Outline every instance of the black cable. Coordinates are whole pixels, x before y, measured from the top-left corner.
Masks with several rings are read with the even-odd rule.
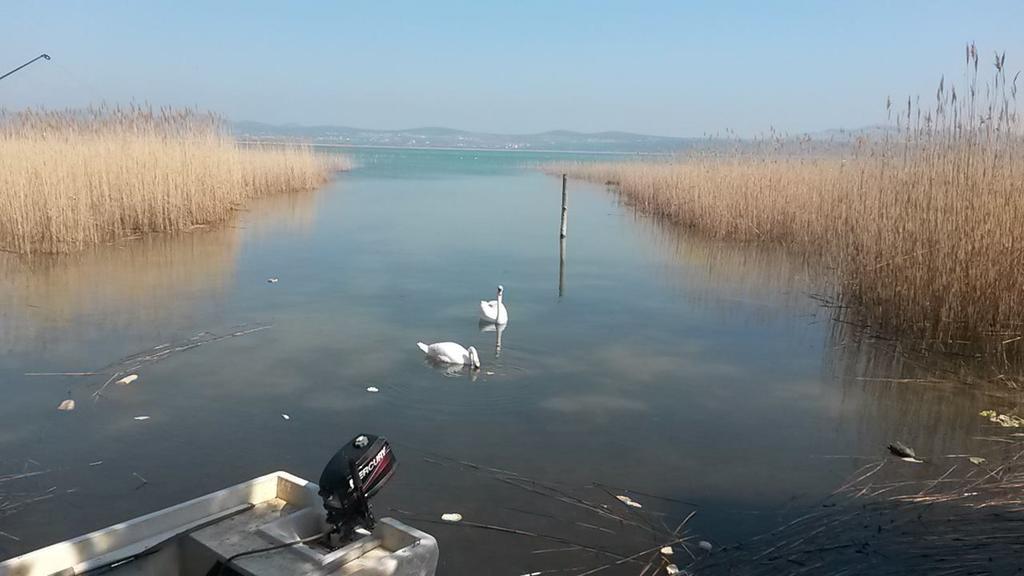
[[[88,574],[101,574],[127,563],[144,558],[162,550],[164,545],[171,541],[207,527],[211,525],[227,519],[236,515],[253,509],[255,505],[250,503],[226,515],[220,516],[211,521],[205,522],[181,532],[176,533],[165,539],[151,545],[145,549],[137,553],[111,561],[105,564],[93,567],[78,573],[77,576],[82,576]]]
[[[238,558],[285,548],[313,541],[328,535],[330,531],[325,531],[315,535],[300,539],[284,543],[262,548],[241,552],[233,555],[224,560],[224,565],[229,565]]]

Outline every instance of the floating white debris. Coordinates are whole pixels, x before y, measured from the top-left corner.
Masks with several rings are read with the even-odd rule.
[[[636,508],[642,508],[642,505],[638,502],[634,501],[633,499],[628,496],[622,495],[617,495],[616,498],[628,506]]]
[[[496,373],[493,371],[485,371],[485,374],[488,375],[493,375]]]
[[[671,575],[676,575],[680,574],[680,569],[674,564],[670,564],[665,567],[666,574]]]
[[[272,277],[267,279],[267,283],[272,283],[270,284],[278,283],[279,279],[276,277]]]
[[[910,457],[904,457],[899,459],[901,460],[912,463],[924,463],[924,461],[916,458]]]
[[[138,379],[138,374],[130,374],[116,381],[115,383],[121,385],[127,385],[133,382]]]
[[[89,467],[96,466],[103,464],[103,461],[101,460],[99,461],[97,461],[89,463]]]
[[[673,548],[670,546],[665,546],[660,549],[660,553],[663,555],[668,556],[672,556],[674,553]]]
[[[371,386],[371,387],[366,388],[366,391],[371,393],[375,393],[379,392],[379,389],[376,387]]]
[[[971,456],[968,459],[972,464],[979,465],[979,466],[985,463],[986,459],[982,457]]]
[[[281,416],[284,420],[290,420],[291,417],[288,414],[282,413]]]
[[[137,421],[144,421],[150,419],[150,416],[142,415],[138,416],[135,416],[133,419]]]
[[[444,521],[453,523],[458,522],[462,520],[462,515],[458,513],[446,513],[441,515],[441,519]]]
[[[59,404],[57,408],[60,411],[71,411],[75,409],[75,401],[72,399],[66,399]]]
[[[698,547],[703,550],[707,552],[711,552],[713,550],[713,546],[710,542],[702,540],[698,543]]]

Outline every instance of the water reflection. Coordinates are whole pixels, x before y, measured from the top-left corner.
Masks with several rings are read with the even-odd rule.
[[[482,320],[478,321],[478,328],[481,333],[494,333],[495,341],[494,349],[495,351],[495,359],[500,358],[501,354],[502,340],[502,335],[507,327],[507,324],[502,324],[500,325]]]
[[[60,328],[89,316],[122,325],[143,324],[159,324],[166,316],[175,314],[179,306],[191,296],[224,292],[233,276],[239,243],[237,231],[232,229],[213,229],[181,234],[160,234],[93,248],[72,255],[22,257],[0,254],[0,306],[4,312],[6,328],[0,333],[0,346],[14,352],[23,344],[38,346],[33,337],[44,328]]]
[[[340,184],[336,184],[325,190],[316,190],[264,197],[249,203],[236,220],[236,225],[249,231],[247,237],[259,238],[285,233],[308,233],[313,229],[317,214],[323,195],[340,193]]]
[[[669,254],[681,268],[672,272],[676,280],[684,283],[687,298],[699,305],[726,311],[733,309],[737,303],[761,309],[759,314],[768,314],[774,311],[788,317],[817,311],[819,303],[807,297],[813,294],[828,293],[831,289],[831,276],[824,265],[793,253],[782,246],[736,243],[706,238],[661,220],[634,214],[636,225],[646,231],[659,250]]]
[[[821,262],[814,262],[781,247],[732,243],[706,239],[664,222],[634,214],[639,226],[647,230],[657,246],[677,264],[668,271],[669,280],[681,284],[687,299],[705,309],[717,311],[724,319],[739,316],[761,322],[780,322],[814,335],[809,345],[821,351],[822,381],[816,384],[794,383],[791,388],[794,402],[811,394],[828,394],[828,387],[835,386],[839,396],[825,405],[834,417],[834,431],[842,440],[827,457],[884,459],[886,445],[897,439],[914,447],[918,454],[937,462],[947,455],[983,454],[1002,448],[983,439],[989,424],[977,414],[982,409],[995,409],[1003,414],[1019,408],[1024,400],[1024,392],[1003,374],[1012,370],[1013,360],[979,355],[979,350],[951,344],[946,351],[917,342],[883,338],[861,323],[853,310],[833,303],[833,277]],[[937,476],[930,465],[911,470],[921,478]],[[775,383],[770,393],[786,395],[786,387]],[[632,374],[631,382],[646,380],[641,372]],[[641,364],[657,367],[657,359],[648,359]]]
[[[440,361],[426,356],[423,360],[424,365],[438,372],[442,375],[448,378],[457,378],[468,377],[471,382],[475,382],[481,369],[476,369],[465,365],[453,364]]]
[[[264,198],[251,203],[246,211],[233,221],[220,226],[200,227],[184,233],[154,234],[92,247],[75,254],[21,256],[0,252],[0,309],[5,327],[0,333],[0,348],[12,352],[46,346],[39,338],[61,338],[59,328],[86,321],[98,322],[109,328],[144,325],[157,326],[171,317],[179,316],[190,301],[214,297],[230,292],[243,239],[309,229],[314,221],[317,193],[311,192]]]
[[[562,237],[559,241],[559,268],[558,291],[559,298],[563,297],[565,293],[565,282],[566,260],[566,238]]]
[[[998,367],[983,359],[920,350],[897,341],[875,337],[862,327],[840,319],[830,326],[825,352],[825,367],[841,384],[844,396],[861,399],[856,406],[851,407],[844,419],[862,435],[880,446],[897,439],[913,446],[922,456],[934,458],[945,454],[982,454],[993,448],[990,442],[978,440],[992,426],[977,414],[987,408],[1009,413],[1020,407],[1024,392],[998,377]],[[924,477],[935,471],[921,470]]]

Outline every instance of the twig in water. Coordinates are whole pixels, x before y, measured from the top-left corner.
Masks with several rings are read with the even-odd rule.
[[[608,489],[613,489],[622,492],[627,492],[664,501],[696,507],[697,505],[694,503],[670,497],[644,492],[629,488],[615,487],[596,482],[594,482],[590,486]]]
[[[557,552],[569,551],[573,551],[581,549],[577,546],[570,546],[566,547],[560,548],[542,549],[531,551],[531,554],[537,554]]]
[[[923,495],[929,490],[933,488],[951,474],[957,467],[957,465],[953,465],[950,469],[939,478],[920,491],[917,495]]]
[[[669,546],[683,542],[686,539],[677,539],[670,542],[660,544],[654,547],[642,551],[630,556],[622,558],[615,562],[601,566],[580,574],[577,576],[586,576],[624,563],[629,561],[633,561],[640,556],[648,554],[660,550],[662,547]]]
[[[113,374],[100,388],[93,393],[93,398],[97,399],[102,396],[102,393],[108,385],[121,375],[122,373],[119,371]]]
[[[3,482],[21,479],[35,476],[47,473],[50,471],[48,470],[44,470],[42,471],[38,471],[15,474],[0,476],[0,482]]]
[[[97,372],[27,372],[23,374],[26,376],[90,376],[97,375]]]
[[[885,459],[878,463],[876,467],[863,475],[845,484],[838,489],[832,492],[831,495],[835,495],[841,492],[867,478],[879,471],[886,463]],[[871,463],[860,468],[858,471],[873,465]]]
[[[587,545],[557,536],[504,527],[500,526],[469,521],[464,521],[453,524],[449,522],[427,518],[413,517],[412,519],[418,522],[436,524],[455,527],[465,527],[482,529],[516,535],[539,538],[564,544],[576,546],[582,549],[598,553],[618,559],[623,559],[622,555],[605,549]]]

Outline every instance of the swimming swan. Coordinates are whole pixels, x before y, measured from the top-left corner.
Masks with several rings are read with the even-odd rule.
[[[507,310],[503,302],[503,286],[499,285],[497,288],[497,299],[489,301],[480,301],[480,318],[485,321],[502,325],[508,323],[508,315]]]
[[[472,345],[468,349],[454,342],[441,342],[428,345],[418,341],[417,345],[419,349],[431,359],[439,362],[460,365],[468,364],[474,368],[480,368],[480,363],[479,356],[476,349]]]

